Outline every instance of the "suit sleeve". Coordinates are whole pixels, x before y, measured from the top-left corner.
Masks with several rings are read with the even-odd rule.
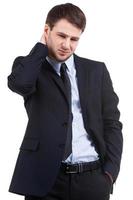
[[[121,133],[122,127],[122,123],[119,121],[120,113],[117,106],[119,101],[118,97],[114,91],[109,73],[105,65],[104,64],[103,72],[102,99],[102,113],[103,117],[104,133],[104,137],[106,148],[106,154],[104,166],[104,171],[105,171],[109,172],[112,176],[115,183],[115,181],[119,173],[121,158],[123,142],[122,131]]]
[[[16,58],[13,64],[12,71],[10,75],[8,77],[8,86],[12,91],[17,93],[23,96],[29,95],[35,92],[36,90],[36,83],[41,66],[43,61],[46,57],[48,52],[47,53],[47,48],[44,44],[40,43],[37,43],[33,48],[30,53],[26,56],[25,57],[21,56]]]

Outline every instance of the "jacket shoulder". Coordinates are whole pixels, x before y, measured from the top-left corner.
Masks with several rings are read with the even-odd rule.
[[[100,69],[101,68],[102,70],[104,66],[105,68],[105,63],[101,61],[94,60],[82,57],[75,55],[75,61],[78,63],[83,65],[87,67],[88,65],[88,67],[99,68]]]

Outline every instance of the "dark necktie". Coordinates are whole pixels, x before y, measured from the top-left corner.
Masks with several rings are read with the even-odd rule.
[[[62,63],[61,66],[60,70],[61,78],[64,84],[67,94],[67,96],[69,104],[69,117],[68,124],[67,137],[66,142],[64,155],[63,160],[67,159],[67,158],[72,152],[72,119],[71,104],[71,85],[70,80],[68,76],[67,71],[66,72],[67,67],[65,63]]]

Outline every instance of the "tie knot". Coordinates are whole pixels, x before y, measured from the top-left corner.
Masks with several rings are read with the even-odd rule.
[[[67,69],[67,65],[64,63],[62,63],[61,66],[60,71],[60,75],[63,82],[65,86],[65,87],[70,89],[71,85],[69,77],[66,70]]]
[[[61,73],[66,72],[66,69],[67,67],[65,63],[62,63],[60,69],[60,73],[63,74]]]

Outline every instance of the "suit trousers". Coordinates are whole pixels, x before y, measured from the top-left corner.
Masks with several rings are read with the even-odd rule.
[[[42,197],[29,196],[25,196],[25,200],[109,200],[112,186],[112,184],[107,175],[104,174],[102,168],[101,170],[101,167],[95,170],[85,172],[72,174],[67,174],[60,169],[59,173],[55,182],[51,190],[46,196]]]

